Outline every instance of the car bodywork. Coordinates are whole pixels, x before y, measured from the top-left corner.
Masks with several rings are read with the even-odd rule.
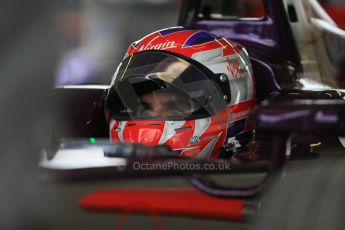
[[[338,73],[336,67],[339,63],[344,53],[344,31],[335,26],[335,24],[317,2],[312,0],[304,1],[295,1],[261,1],[265,11],[263,18],[213,18],[209,15],[203,15],[199,12],[205,7],[213,7],[205,1],[185,1],[180,18],[179,24],[188,28],[203,29],[236,41],[246,46],[252,58],[252,61],[257,77],[259,99],[263,99],[267,97],[271,91],[283,89],[307,89],[316,88],[320,89],[331,88],[339,88],[343,85],[342,80],[335,78]],[[265,86],[260,87],[263,81]]]

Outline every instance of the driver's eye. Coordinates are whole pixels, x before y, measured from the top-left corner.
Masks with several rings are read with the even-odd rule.
[[[153,110],[150,108],[144,108],[146,107],[142,108],[142,107],[137,110],[137,115],[140,116],[150,116],[152,114]]]
[[[183,113],[180,109],[176,108],[172,108],[168,109],[169,116],[170,115],[175,116],[179,116],[183,114]]]
[[[145,110],[141,111],[141,115],[144,116],[150,116],[152,113],[152,109],[143,109]]]
[[[141,102],[142,106],[139,107],[137,111],[137,115],[139,116],[143,116],[148,117],[146,116],[151,116],[153,112],[153,110],[152,106],[148,103],[144,101]]]

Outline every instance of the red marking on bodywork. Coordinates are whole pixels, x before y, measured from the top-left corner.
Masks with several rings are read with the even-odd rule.
[[[345,16],[344,18],[345,12],[345,4],[324,4],[323,6],[325,10],[329,15],[336,23],[341,29],[345,30]]]
[[[128,228],[127,224],[129,224],[129,220],[128,220],[131,214],[135,214],[135,211],[133,210],[127,210],[122,213],[118,222],[117,225],[116,229],[121,230],[126,229],[127,226]],[[148,213],[158,230],[166,230],[167,228],[165,222],[160,218],[159,214],[151,210],[147,210],[147,215]],[[140,229],[139,227],[138,229]]]
[[[153,211],[159,214],[173,215],[215,219],[223,219],[244,222],[244,217],[243,212],[245,201],[238,199],[223,199],[209,196],[194,189],[189,188],[171,189],[151,189],[133,188],[131,189],[124,189],[99,191],[83,197],[80,201],[80,206],[83,210],[93,212],[125,212],[128,210],[132,210],[138,213],[150,213]]]

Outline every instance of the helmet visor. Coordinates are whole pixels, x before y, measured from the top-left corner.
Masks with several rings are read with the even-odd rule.
[[[222,97],[222,93],[217,84],[211,80],[214,74],[206,68],[202,69],[188,61],[168,53],[155,51],[138,53],[125,59],[120,66],[117,72],[113,83],[109,90],[106,102],[106,108],[110,113],[111,117],[117,120],[142,119],[168,119],[185,120],[199,118],[209,116],[215,114],[226,107],[227,104]]]

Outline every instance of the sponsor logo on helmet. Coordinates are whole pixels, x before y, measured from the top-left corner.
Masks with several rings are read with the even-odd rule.
[[[206,136],[208,137],[204,137],[203,140],[206,141],[212,140],[218,137],[219,136]]]
[[[196,144],[201,142],[201,137],[199,136],[194,136],[190,138],[190,144]]]
[[[226,63],[228,71],[231,73],[235,80],[236,79],[240,76],[240,64],[238,60],[236,59],[231,63],[228,57],[227,58],[227,65]]]
[[[150,50],[164,50],[173,48],[177,48],[177,44],[176,46],[175,41],[164,41],[166,42],[155,44],[150,44],[150,43],[145,46],[144,45],[139,48],[139,51]]]

